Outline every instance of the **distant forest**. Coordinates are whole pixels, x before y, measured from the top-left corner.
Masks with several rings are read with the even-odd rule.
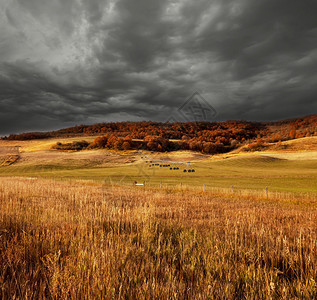
[[[248,145],[250,150],[255,150],[260,148],[265,143],[282,141],[297,138],[317,135],[317,115],[274,122],[252,122],[242,121],[208,122],[162,123],[154,122],[122,122],[100,123],[92,125],[81,125],[55,131],[41,133],[37,132],[25,133],[14,135],[13,134],[3,138],[9,140],[25,140],[64,137],[96,135],[96,139],[91,143],[84,142],[78,142],[70,144],[64,144],[58,143],[54,148],[62,150],[75,150],[99,148],[116,149],[121,150],[142,149],[161,152],[179,150],[191,150],[209,154],[222,153],[230,151],[242,145]]]

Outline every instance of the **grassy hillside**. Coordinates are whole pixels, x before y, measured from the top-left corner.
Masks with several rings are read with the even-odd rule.
[[[0,140],[0,147],[17,146],[21,146],[20,150],[23,152],[35,152],[40,151],[51,150],[52,146],[56,144],[58,142],[66,143],[67,142],[79,141],[82,137],[68,137],[62,138],[58,137],[60,138],[54,138],[27,140],[15,141],[17,140]],[[85,136],[81,139],[87,140],[85,141],[91,142],[94,140],[95,136]]]
[[[22,141],[21,146],[21,158],[12,165],[0,167],[0,176],[17,176],[55,178],[65,179],[69,178],[94,180],[111,184],[124,184],[131,185],[133,181],[146,181],[147,185],[154,186],[164,185],[175,186],[181,184],[191,187],[202,187],[203,183],[208,188],[217,187],[243,189],[257,189],[262,190],[267,187],[272,191],[307,192],[317,192],[317,153],[315,145],[317,138],[312,137],[284,142],[288,148],[281,147],[277,143],[273,144],[264,151],[260,152],[237,152],[221,155],[212,156],[186,151],[180,151],[162,154],[148,152],[95,150],[75,152],[68,152],[49,150],[52,144],[56,143],[56,139],[29,141]],[[177,170],[170,170],[168,166],[164,168],[156,167],[149,167],[150,163],[145,162],[151,159],[161,159],[169,163],[173,162],[181,169]],[[187,161],[191,162],[190,168],[195,169],[195,173],[183,173]],[[1,141],[0,145],[17,145],[14,141]],[[64,138],[65,142],[79,140],[82,138]]]

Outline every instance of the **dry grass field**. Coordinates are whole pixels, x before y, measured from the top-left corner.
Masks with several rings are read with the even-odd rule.
[[[317,203],[314,197],[290,197],[280,195],[274,199],[266,199],[263,195],[231,194],[224,191],[201,192],[187,190],[108,186],[82,181],[60,181],[24,178],[3,178],[0,183],[0,298],[5,299],[216,299],[311,299],[317,298],[317,244]]]
[[[0,141],[2,152],[0,161],[0,299],[317,299],[317,138],[313,137],[272,144],[258,152],[245,152],[242,148],[230,153],[212,156],[186,151],[163,153],[97,150],[81,151],[58,151],[50,148],[58,141],[67,142],[93,139],[92,137],[29,141]],[[152,168],[145,161],[153,158],[174,163],[181,169],[173,172],[168,168]],[[196,170],[194,174],[183,173],[182,169],[188,160]],[[18,154],[4,152],[12,146],[21,146]],[[146,181],[146,186],[132,186],[133,180]]]
[[[74,141],[83,140],[85,140],[89,142],[92,142],[96,136],[84,136],[80,137],[76,137],[54,138],[41,139],[27,140],[22,141],[8,140],[0,140],[0,147],[20,146],[21,151],[24,152],[33,152],[50,150],[54,144],[58,142],[65,143],[70,143]]]

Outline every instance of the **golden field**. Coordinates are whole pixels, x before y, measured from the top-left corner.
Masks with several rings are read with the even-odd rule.
[[[317,298],[317,244],[317,213],[316,198],[312,195],[287,197],[281,193],[274,198],[267,199],[263,193],[244,194],[223,190],[206,191],[178,189],[103,185],[86,181],[63,181],[14,177],[1,177],[0,186],[0,298],[5,299],[218,299],[312,299]]]

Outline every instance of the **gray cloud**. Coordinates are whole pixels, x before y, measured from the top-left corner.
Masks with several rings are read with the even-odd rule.
[[[70,1],[54,0],[3,0],[0,5],[0,135],[31,130],[47,130],[82,123],[123,120],[149,120],[163,121],[187,99],[197,89],[218,110],[218,120],[233,119],[270,120],[316,113],[317,77],[314,71],[317,66],[317,20],[315,16],[317,4],[314,0],[297,1],[275,0],[256,1],[248,0],[225,1],[219,0],[166,0],[162,1],[152,0],[74,0]]]

